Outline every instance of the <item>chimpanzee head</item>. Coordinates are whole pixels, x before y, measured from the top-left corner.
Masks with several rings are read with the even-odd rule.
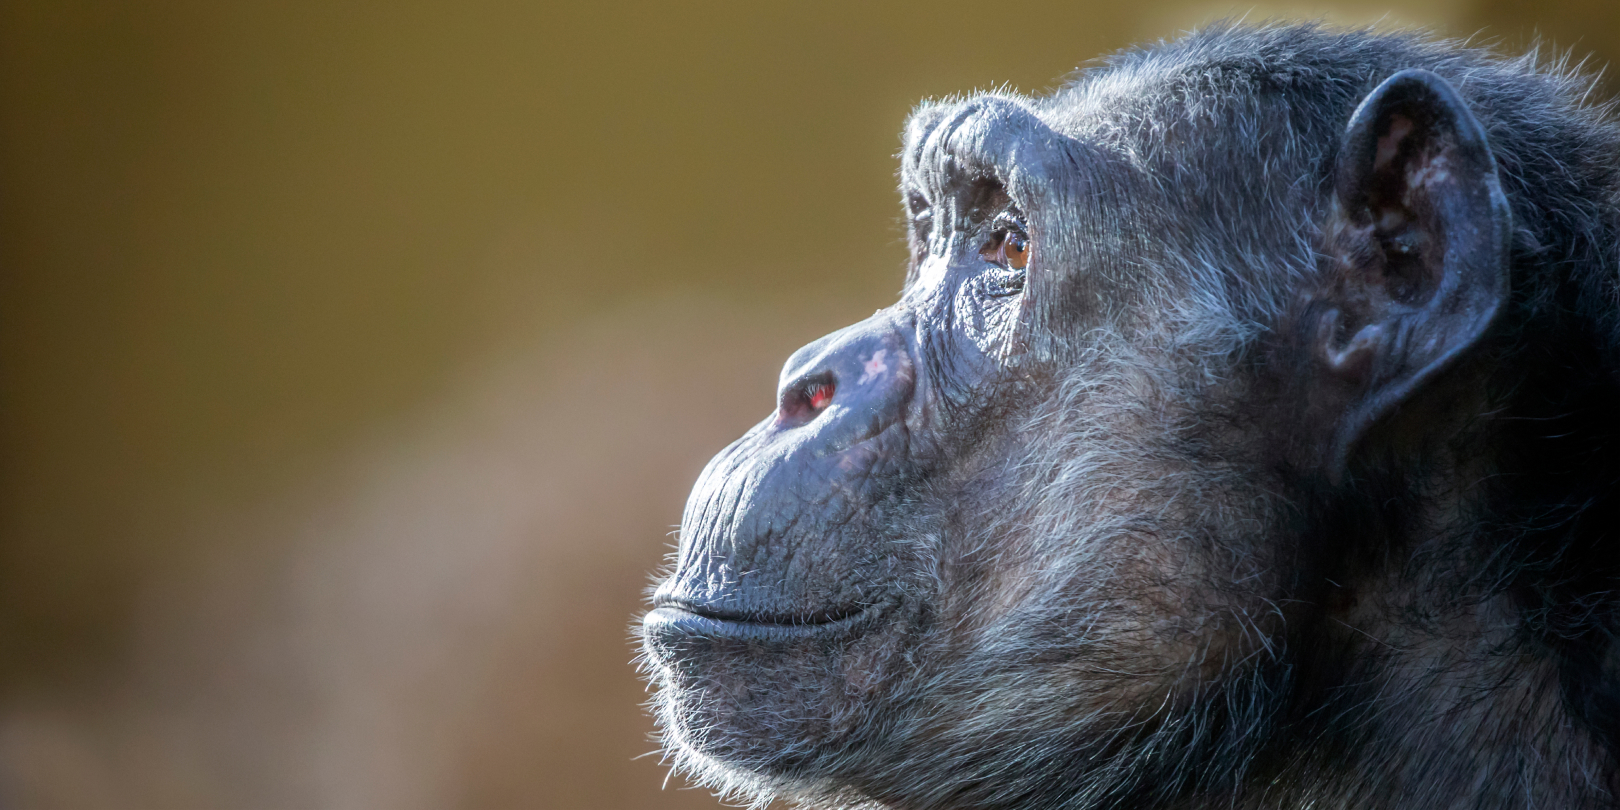
[[[1044,99],[997,93],[921,106],[907,126],[899,174],[911,254],[898,302],[797,352],[782,369],[775,412],[708,463],[685,508],[678,557],[641,625],[666,748],[688,774],[747,797],[906,808],[1157,806],[1280,792],[1328,796],[1328,760],[1366,754],[1346,706],[1379,706],[1364,688],[1439,659],[1461,666],[1458,683],[1495,669],[1430,647],[1410,660],[1389,650],[1472,628],[1471,645],[1529,636],[1479,625],[1523,617],[1524,580],[1548,547],[1501,537],[1506,498],[1490,501],[1482,477],[1522,473],[1527,439],[1504,424],[1558,407],[1523,395],[1546,346],[1589,346],[1557,355],[1570,367],[1601,368],[1601,308],[1585,313],[1570,280],[1576,261],[1612,268],[1612,165],[1589,147],[1620,143],[1612,126],[1579,106],[1580,81],[1474,51],[1398,36],[1334,33],[1313,27],[1221,28],[1115,59]],[[1478,549],[1513,548],[1512,567],[1480,569]],[[1274,787],[1287,770],[1318,775],[1317,788]],[[1508,169],[1564,167],[1564,179],[1509,175]],[[1367,764],[1358,773],[1373,796],[1382,785]],[[1470,590],[1482,570],[1506,572]],[[1432,627],[1407,613],[1433,610]]]

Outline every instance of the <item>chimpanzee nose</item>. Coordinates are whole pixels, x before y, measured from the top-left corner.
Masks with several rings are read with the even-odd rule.
[[[878,431],[902,416],[914,384],[913,365],[904,335],[892,314],[881,312],[870,318],[822,338],[798,350],[783,368],[779,383],[777,424],[785,429],[814,424],[837,433],[852,432],[864,435],[845,437],[852,442]]]

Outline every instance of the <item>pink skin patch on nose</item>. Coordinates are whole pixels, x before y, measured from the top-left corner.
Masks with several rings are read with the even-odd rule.
[[[858,384],[866,384],[888,370],[885,360],[887,349],[880,349],[873,354],[870,360],[864,363],[862,376],[857,380]]]

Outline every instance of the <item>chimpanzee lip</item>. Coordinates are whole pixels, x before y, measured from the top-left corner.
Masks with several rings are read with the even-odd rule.
[[[863,628],[880,612],[873,606],[853,606],[824,609],[793,614],[737,610],[673,601],[660,601],[644,618],[643,624],[647,632],[660,634],[757,640],[787,640],[852,632]]]

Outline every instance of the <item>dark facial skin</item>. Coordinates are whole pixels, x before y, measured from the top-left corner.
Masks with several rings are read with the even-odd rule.
[[[1435,56],[1397,38],[1347,46],[1312,29],[1289,30],[1291,53],[1341,48],[1344,75],[1377,76],[1362,87],[1313,66],[1321,88],[1206,101],[1149,53],[1137,67],[1045,100],[991,95],[923,107],[908,124],[899,177],[912,256],[897,303],[799,350],[781,371],[776,411],[708,464],[687,502],[677,560],[641,626],[666,749],[691,777],[746,799],[786,798],[811,806],[920,808],[1513,806],[1529,794],[1548,806],[1608,806],[1602,779],[1574,779],[1564,766],[1480,780],[1532,759],[1609,774],[1605,731],[1570,702],[1605,659],[1547,642],[1549,603],[1592,604],[1604,583],[1557,573],[1578,558],[1588,571],[1612,565],[1550,500],[1609,510],[1569,452],[1517,427],[1544,414],[1608,409],[1609,384],[1563,384],[1557,405],[1524,393],[1556,346],[1591,345],[1591,337],[1557,334],[1537,303],[1563,299],[1523,292],[1539,271],[1512,242],[1515,218],[1486,129],[1453,84],[1430,70],[1381,67]],[[1282,68],[1263,61],[1269,33],[1235,30],[1222,71],[1253,57],[1265,89]],[[1564,367],[1603,361],[1572,347]]]
[[[1018,386],[1013,376],[1031,239],[1020,208],[991,178],[950,177],[944,188],[910,194],[915,261],[900,302],[804,348],[789,360],[780,377],[777,412],[709,463],[688,503],[678,571],[658,588],[644,628],[660,659],[686,663],[670,671],[737,728],[714,726],[691,734],[711,756],[758,758],[760,734],[787,735],[826,746],[848,742],[881,694],[873,690],[910,651],[906,639],[923,621],[924,594],[939,588],[938,538],[948,515],[935,503],[919,503],[919,494],[948,485],[955,461],[971,454],[989,414],[981,405]],[[788,771],[800,764],[796,750],[767,753],[770,768]],[[769,732],[756,726],[754,720],[769,720]]]

